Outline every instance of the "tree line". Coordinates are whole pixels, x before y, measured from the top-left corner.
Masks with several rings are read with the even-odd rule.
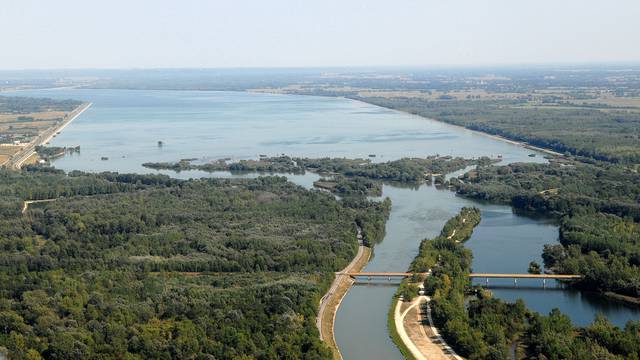
[[[633,164],[640,164],[640,113],[623,109],[597,109],[590,106],[575,105],[569,106],[529,106],[526,99],[508,100],[440,100],[432,101],[419,98],[401,97],[386,98],[354,96],[355,99],[376,105],[399,110],[453,124],[518,141],[564,153],[616,163]]]
[[[440,235],[436,238],[423,240],[418,254],[409,269],[414,272],[423,272],[431,268],[433,274],[424,280],[425,293],[432,298],[431,304],[433,320],[444,338],[460,355],[470,359],[512,359],[510,349],[515,346],[516,358],[547,359],[637,359],[640,352],[640,322],[630,320],[623,330],[614,326],[605,318],[600,316],[589,326],[580,328],[573,325],[569,317],[554,309],[546,316],[528,310],[521,299],[511,304],[492,297],[490,292],[472,285],[467,275],[471,272],[472,253],[462,245],[469,237],[481,218],[479,210],[472,208],[463,208],[459,214],[448,222]],[[457,230],[455,236],[450,236],[453,229]]]
[[[232,162],[222,159],[204,164],[194,164],[191,159],[185,159],[175,162],[143,163],[144,167],[158,170],[162,169],[175,171],[198,170],[213,172],[218,171],[227,171],[239,173],[253,172],[268,173],[287,173],[302,174],[306,171],[311,171],[323,174],[337,174],[350,177],[357,177],[375,180],[406,182],[414,182],[430,181],[430,174],[446,174],[473,165],[489,165],[497,161],[484,157],[475,160],[446,156],[430,156],[426,158],[404,158],[396,160],[376,163],[368,159],[324,158],[298,158],[286,156],[263,158],[257,160],[243,160]]]
[[[556,215],[560,218],[560,245],[545,247],[543,255],[548,268],[559,273],[582,274],[584,278],[572,285],[585,289],[603,292],[612,292],[636,298],[640,295],[640,250],[638,242],[638,223],[640,219],[640,175],[624,167],[615,165],[597,165],[575,163],[571,165],[553,164],[512,164],[505,166],[480,168],[467,174],[460,180],[451,180],[457,192],[469,197],[506,203],[518,208]]]
[[[356,226],[362,227],[366,242],[373,244],[382,238],[390,206],[390,201],[371,202],[362,197],[339,201],[326,192],[306,190],[279,177],[262,177],[250,180],[209,179],[179,180],[157,175],[64,173],[46,168],[30,168],[21,172],[0,171],[0,197],[4,203],[19,204],[24,200],[39,198],[58,198],[24,213],[8,205],[0,222],[0,349],[6,348],[11,359],[149,359],[331,359],[332,353],[319,339],[314,320],[319,300],[329,286],[335,272],[345,266],[357,252]]]

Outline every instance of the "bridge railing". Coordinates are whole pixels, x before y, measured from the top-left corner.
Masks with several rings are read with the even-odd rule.
[[[499,278],[522,279],[546,279],[569,280],[581,279],[583,275],[565,274],[507,274],[485,273],[473,273],[468,275],[469,278]],[[419,275],[424,276],[430,273],[391,272],[341,272],[335,274],[340,275],[347,275],[353,277],[367,277],[371,278],[376,277],[409,277],[415,275]]]

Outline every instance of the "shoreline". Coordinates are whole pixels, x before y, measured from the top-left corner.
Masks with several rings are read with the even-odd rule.
[[[564,157],[564,155],[553,150],[532,145],[528,143],[510,139],[502,136],[468,128],[461,125],[454,124],[437,119],[424,116],[393,108],[387,107],[369,102],[363,99],[356,99],[344,96],[339,96],[340,98],[355,101],[374,106],[410,115],[444,124],[461,129],[496,140],[504,142],[531,150],[547,154],[548,155],[559,157]]]
[[[497,140],[509,143],[513,145],[520,146],[535,151],[558,157],[564,157],[564,154],[559,153],[550,149],[543,148],[501,136],[467,128],[463,126],[450,123],[433,118],[431,118],[416,114],[371,103],[361,99],[356,99],[345,96],[315,95],[270,91],[256,91],[256,89],[234,90],[202,90],[194,89],[190,90],[182,89],[148,89],[153,90],[183,91],[224,92],[237,92],[255,94],[287,95],[294,96],[322,97],[341,98],[362,103],[415,116],[462,129]],[[143,90],[141,89],[128,89],[116,88],[112,90]],[[83,89],[98,89],[89,87]]]
[[[415,344],[403,338],[406,334],[403,324],[403,318],[400,322],[400,309],[402,306],[403,299],[395,294],[394,294],[391,305],[387,314],[387,325],[389,336],[396,347],[406,360],[424,360],[424,358],[420,352],[415,349]]]
[[[384,106],[365,101],[367,99],[357,99],[342,95],[333,96],[331,95],[317,95],[294,93],[271,91],[255,91],[255,89],[245,89],[238,92],[245,92],[255,94],[263,94],[284,95],[301,96],[322,97],[339,98],[349,100],[398,112],[437,122],[443,124],[461,129],[496,140],[504,142],[549,155],[564,158],[564,154],[555,151],[551,149],[544,148],[529,144],[529,143],[510,139],[502,136],[468,128],[463,126],[454,124],[437,119],[415,114],[405,111]],[[225,91],[223,90],[213,90],[216,91]]]
[[[57,126],[47,129],[22,150],[15,155],[8,161],[5,164],[9,163],[11,168],[20,169],[26,160],[35,154],[35,148],[48,142],[56,135],[60,132],[92,105],[92,102],[82,104],[67,115],[69,117]]]
[[[608,291],[606,292],[595,292],[598,294],[607,298],[613,299],[622,302],[622,303],[640,306],[640,298],[619,294],[612,292]]]
[[[39,145],[45,144],[51,140],[56,134],[64,129],[74,120],[90,107],[91,107],[93,103],[89,102],[88,103],[84,103],[79,107],[73,111],[69,114],[69,118],[61,124],[46,138],[42,141]]]
[[[338,273],[336,273],[336,276],[330,287],[320,301],[318,312],[316,319],[316,325],[319,331],[320,340],[324,342],[332,351],[334,360],[343,360],[342,356],[336,341],[334,328],[336,315],[340,305],[355,281],[349,275],[339,274],[354,271],[361,271],[368,263],[371,256],[371,248],[364,246],[361,239],[361,232],[358,228],[358,239],[359,245],[357,254],[347,266]]]
[[[356,99],[345,96],[313,95],[307,94],[290,93],[273,91],[255,91],[255,89],[233,90],[205,90],[193,89],[189,90],[185,89],[143,89],[146,90],[171,91],[191,91],[214,92],[234,92],[256,94],[286,95],[297,96],[323,97],[340,98],[360,102],[366,104],[415,116],[462,129],[497,140],[509,143],[513,145],[520,146],[535,151],[558,157],[564,157],[564,155],[553,150],[532,145],[528,143],[510,139],[505,137],[467,128],[463,126],[450,123],[433,118],[426,117],[421,115],[411,113],[401,110],[391,108],[368,102],[362,99]],[[69,86],[67,87],[57,87],[38,89],[36,90],[52,90],[70,88],[76,88],[92,90],[100,89],[101,88],[83,87],[84,88]],[[107,88],[113,90],[144,90],[142,89],[111,88]],[[20,90],[13,90],[14,92]]]

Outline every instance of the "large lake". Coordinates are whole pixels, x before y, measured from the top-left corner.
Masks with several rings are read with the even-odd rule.
[[[93,102],[93,106],[78,118],[50,143],[57,146],[81,146],[81,153],[55,161],[55,167],[67,170],[138,172],[155,172],[140,166],[144,162],[173,161],[185,158],[196,158],[200,161],[222,158],[244,159],[255,158],[262,154],[319,157],[366,157],[373,153],[377,162],[412,156],[422,157],[435,154],[470,157],[502,155],[504,162],[544,161],[541,154],[529,158],[530,150],[463,129],[411,115],[341,98],[258,94],[234,92],[89,90],[41,90],[16,93],[22,95],[80,99]],[[482,221],[467,244],[474,252],[474,272],[525,272],[531,259],[542,263],[540,256],[544,244],[557,242],[558,226],[553,220],[514,213],[510,207],[477,203],[431,186],[407,187],[384,185],[384,195],[392,198],[393,206],[384,240],[374,248],[375,255],[366,270],[404,271],[417,252],[419,242],[424,238],[436,236],[445,222],[463,206],[478,206],[482,211]],[[386,327],[386,316],[395,287],[387,285],[361,284],[351,289],[340,307],[336,321],[336,338],[345,359],[402,359],[401,355],[389,339]],[[511,281],[492,281],[490,285],[496,296],[509,300],[523,298],[530,308],[545,313],[557,306],[579,325],[589,324],[597,312],[605,313],[615,324],[622,326],[627,320],[640,318],[640,309],[588,294],[560,289],[551,281],[544,289],[540,281],[519,281],[517,288]],[[293,182],[310,187],[316,175],[290,176]],[[183,178],[212,175],[200,172],[166,173]],[[224,172],[216,176],[231,176]]]

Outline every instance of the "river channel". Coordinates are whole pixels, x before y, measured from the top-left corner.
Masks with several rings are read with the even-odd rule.
[[[166,161],[194,158],[201,162],[221,158],[245,159],[283,154],[294,156],[367,158],[371,153],[373,161],[383,161],[406,157],[422,157],[435,154],[470,157],[502,155],[503,163],[545,161],[540,153],[530,158],[531,150],[450,125],[342,98],[260,94],[233,92],[91,90],[66,89],[56,90],[22,91],[18,95],[76,99],[93,102],[93,106],[78,118],[50,143],[56,146],[81,146],[81,152],[58,160],[53,165],[64,170],[106,171],[155,173],[141,166],[143,162]],[[445,222],[464,206],[478,206],[482,212],[482,221],[467,244],[474,254],[473,270],[477,272],[524,273],[532,260],[542,263],[540,256],[544,244],[557,242],[558,228],[554,220],[514,212],[510,207],[480,203],[457,196],[451,191],[430,186],[408,187],[386,184],[382,192],[392,200],[392,209],[383,241],[375,246],[373,258],[365,269],[369,271],[405,271],[416,253],[422,238],[437,236]],[[349,291],[338,312],[335,327],[337,342],[345,359],[403,359],[387,335],[386,317],[396,285],[384,282],[373,284],[358,284]],[[568,314],[577,325],[589,324],[597,313],[603,313],[617,325],[622,326],[627,320],[640,318],[640,309],[590,294],[562,289],[550,280],[543,288],[541,280],[519,281],[516,288],[511,280],[493,280],[488,284],[496,296],[511,301],[521,297],[531,309],[545,313],[556,307]],[[165,173],[182,178],[209,176],[232,176],[226,173],[210,174],[201,172]],[[300,185],[311,187],[316,174],[288,177]]]

